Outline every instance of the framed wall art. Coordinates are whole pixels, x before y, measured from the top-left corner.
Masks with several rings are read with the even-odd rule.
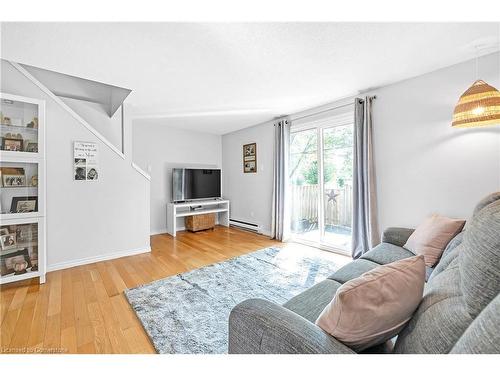
[[[257,150],[256,143],[249,143],[251,144],[247,144],[243,145],[243,169],[244,173],[256,173],[257,171]]]
[[[74,180],[81,181],[93,181],[98,180],[98,147],[96,143],[88,142],[74,142],[74,171]]]

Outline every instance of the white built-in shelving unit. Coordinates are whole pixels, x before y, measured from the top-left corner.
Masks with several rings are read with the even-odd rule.
[[[216,222],[220,225],[228,227],[229,225],[229,213],[230,205],[229,200],[215,199],[209,200],[198,200],[187,202],[177,203],[173,202],[167,203],[167,232],[174,237],[176,236],[176,232],[184,229],[184,224],[177,219],[183,220],[185,217],[212,213],[216,213]]]
[[[41,283],[45,283],[46,267],[46,227],[45,223],[46,207],[45,154],[45,101],[4,93],[0,93],[0,253],[0,284],[12,282],[38,277]]]

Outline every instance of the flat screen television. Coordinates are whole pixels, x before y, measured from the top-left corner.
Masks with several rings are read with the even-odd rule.
[[[172,171],[172,201],[176,202],[192,200],[210,199],[221,198],[221,173],[220,169],[198,169],[174,168]]]

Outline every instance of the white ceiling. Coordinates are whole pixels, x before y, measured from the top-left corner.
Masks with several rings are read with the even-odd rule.
[[[384,85],[451,65],[474,57],[475,51],[471,46],[479,41],[499,43],[500,23],[215,23],[2,23],[1,50],[2,57],[19,62],[132,89],[132,93],[127,101],[133,105],[134,116],[170,126],[222,134],[253,125],[283,114],[291,113],[327,103],[361,90]]]

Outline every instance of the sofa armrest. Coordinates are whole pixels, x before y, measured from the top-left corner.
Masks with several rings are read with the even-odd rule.
[[[382,238],[382,242],[389,243],[398,246],[402,247],[407,241],[410,236],[414,231],[414,229],[406,228],[392,227],[388,227],[383,233]]]
[[[228,350],[230,354],[315,354],[351,354],[356,353],[314,324],[295,313],[277,304],[261,299],[249,299],[235,306],[229,316],[229,346]]]

